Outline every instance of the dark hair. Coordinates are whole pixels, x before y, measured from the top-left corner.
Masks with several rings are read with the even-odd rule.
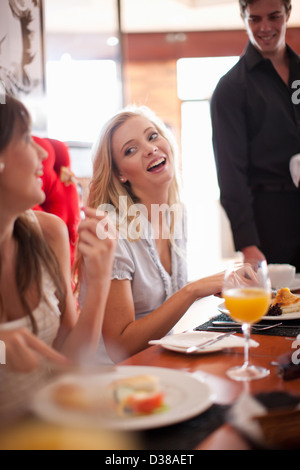
[[[13,235],[18,245],[15,276],[18,291],[23,308],[28,315],[31,321],[34,333],[37,333],[37,326],[34,318],[26,300],[26,295],[30,289],[36,284],[40,300],[43,296],[42,287],[42,271],[43,266],[49,274],[53,282],[56,289],[56,295],[59,301],[61,313],[64,313],[65,307],[66,289],[64,279],[57,259],[54,253],[45,240],[37,224],[26,214],[22,214],[15,222]],[[27,110],[23,104],[14,97],[7,95],[5,103],[0,105],[0,154],[3,152],[17,133],[24,133],[31,129],[31,119]],[[0,290],[0,324],[1,322],[1,310],[3,313],[3,301]],[[0,254],[0,274],[2,260]]]
[[[0,153],[6,148],[12,139],[15,132],[25,133],[26,131],[30,130],[31,126],[31,119],[29,114],[27,110],[23,104],[11,95],[6,94],[5,99],[5,104],[0,104]]]
[[[240,9],[241,15],[244,20],[245,17],[245,11],[248,6],[256,1],[257,0],[239,0]],[[282,0],[282,2],[286,10],[286,13],[289,13],[292,7],[291,2],[291,0]]]

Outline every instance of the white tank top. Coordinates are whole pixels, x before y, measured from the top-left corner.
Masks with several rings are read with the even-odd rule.
[[[16,373],[7,371],[5,364],[0,366],[0,419],[6,415],[10,416],[15,413],[18,414],[27,406],[32,394],[39,387],[43,385],[48,375],[48,369],[44,367],[31,373]],[[43,268],[42,273],[42,297],[39,306],[33,311],[33,315],[36,321],[38,332],[38,338],[51,347],[59,331],[61,313],[58,306],[59,302],[55,294],[56,290],[54,284],[47,271]],[[0,324],[0,330],[10,330],[22,328],[26,328],[32,332],[32,325],[29,317],[25,317],[14,321]],[[37,220],[32,212],[29,214]]]

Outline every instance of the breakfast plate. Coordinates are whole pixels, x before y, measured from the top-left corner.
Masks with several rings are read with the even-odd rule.
[[[33,400],[31,409],[37,415],[48,422],[63,425],[116,430],[121,431],[125,430],[138,431],[172,425],[194,417],[210,408],[213,403],[213,395],[208,385],[202,382],[189,373],[177,370],[157,367],[141,366],[121,366],[115,368],[112,372],[92,375],[78,374],[62,376],[47,385],[37,393]],[[55,390],[62,384],[72,384],[82,386],[89,392],[103,394],[105,387],[116,380],[128,377],[133,377],[142,374],[154,375],[159,378],[162,389],[165,395],[165,406],[163,411],[156,414],[137,416],[133,417],[105,416],[97,409],[91,411],[77,410],[59,405],[53,398]]]
[[[300,310],[296,312],[288,313],[281,315],[276,316],[268,315],[262,317],[261,320],[268,320],[273,321],[273,320],[277,321],[294,320],[300,319]],[[225,302],[223,302],[218,306],[218,310],[222,313],[226,314],[226,315],[230,316],[230,312],[226,309]]]
[[[209,340],[215,339],[220,333],[205,331],[193,331],[195,332],[169,335],[157,341],[151,341],[150,344],[158,344],[168,350],[186,354],[188,348],[204,343]],[[224,349],[239,347],[244,347],[244,338],[232,335],[216,343],[194,352],[191,354],[206,354],[220,351]],[[251,346],[255,347],[259,344],[252,340],[251,341]]]

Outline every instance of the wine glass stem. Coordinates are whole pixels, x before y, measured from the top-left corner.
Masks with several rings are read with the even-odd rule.
[[[246,368],[249,366],[249,345],[251,330],[251,325],[247,323],[243,323],[242,328],[245,340],[244,353],[244,363],[243,367]]]

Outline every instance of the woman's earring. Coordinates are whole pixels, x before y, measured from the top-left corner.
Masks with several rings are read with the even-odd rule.
[[[123,177],[120,178],[121,183],[125,183],[126,181],[127,180]]]
[[[0,162],[0,173],[4,173],[3,172],[5,168],[5,164],[2,162]]]

